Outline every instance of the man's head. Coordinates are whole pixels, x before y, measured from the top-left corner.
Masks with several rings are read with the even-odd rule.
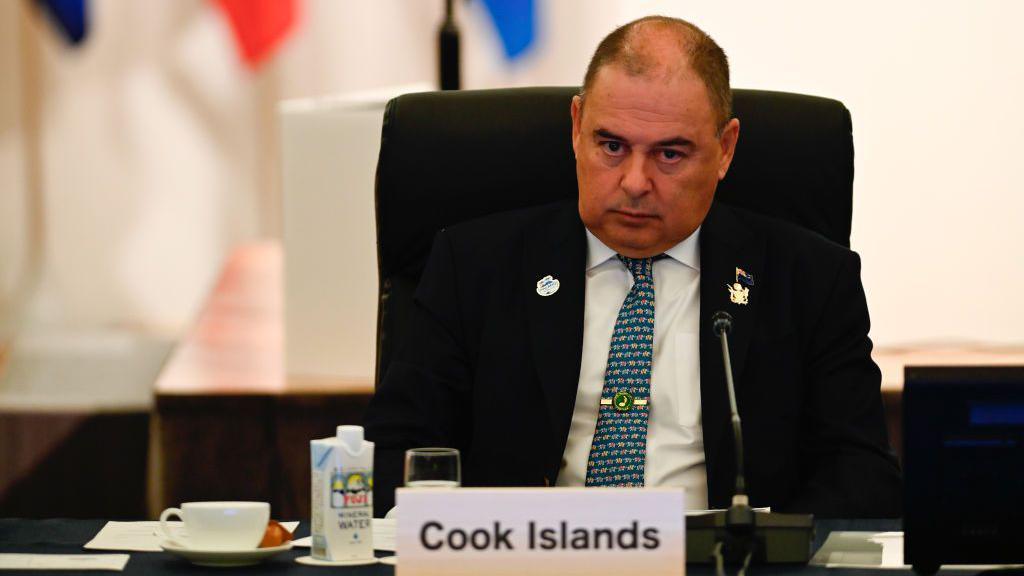
[[[719,180],[726,175],[739,133],[739,122],[731,116],[731,94],[726,56],[710,37],[686,21],[656,16],[636,20],[617,29],[601,42],[588,67],[582,93],[572,100],[573,140],[579,186],[579,212],[586,227],[607,245],[625,256],[642,257],[657,255],[691,235],[705,218]]]

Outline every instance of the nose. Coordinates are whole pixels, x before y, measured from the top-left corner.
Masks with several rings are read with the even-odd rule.
[[[630,196],[641,196],[651,190],[651,181],[647,174],[646,159],[644,155],[633,153],[621,165],[623,170],[621,181],[621,187],[626,194]]]

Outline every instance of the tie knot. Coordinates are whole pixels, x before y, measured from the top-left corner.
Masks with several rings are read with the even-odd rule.
[[[617,256],[629,270],[635,281],[642,277],[651,277],[653,269],[653,262],[665,258],[664,254],[653,257],[643,258],[632,258],[618,254]]]

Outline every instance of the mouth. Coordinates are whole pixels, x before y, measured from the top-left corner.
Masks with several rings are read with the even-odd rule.
[[[627,222],[631,222],[642,223],[657,218],[655,214],[647,212],[625,209],[616,209],[611,211]]]

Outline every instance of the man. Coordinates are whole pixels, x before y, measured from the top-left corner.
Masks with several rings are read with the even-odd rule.
[[[720,349],[709,324],[714,311],[725,310],[733,315],[732,358],[743,428],[748,492],[753,505],[842,517],[899,516],[900,470],[888,447],[879,394],[880,373],[870,358],[869,324],[856,254],[796,226],[713,203],[716,185],[727,173],[739,135],[739,122],[732,115],[726,55],[704,32],[681,20],[651,16],[620,27],[599,44],[571,110],[579,189],[578,205],[562,203],[507,213],[452,227],[439,233],[416,295],[412,331],[379,387],[366,418],[368,436],[377,442],[376,499],[379,514],[390,508],[393,487],[401,481],[401,451],[414,446],[454,446],[463,452],[463,484],[489,486],[685,486],[689,508],[727,507],[734,484],[734,454]]]

